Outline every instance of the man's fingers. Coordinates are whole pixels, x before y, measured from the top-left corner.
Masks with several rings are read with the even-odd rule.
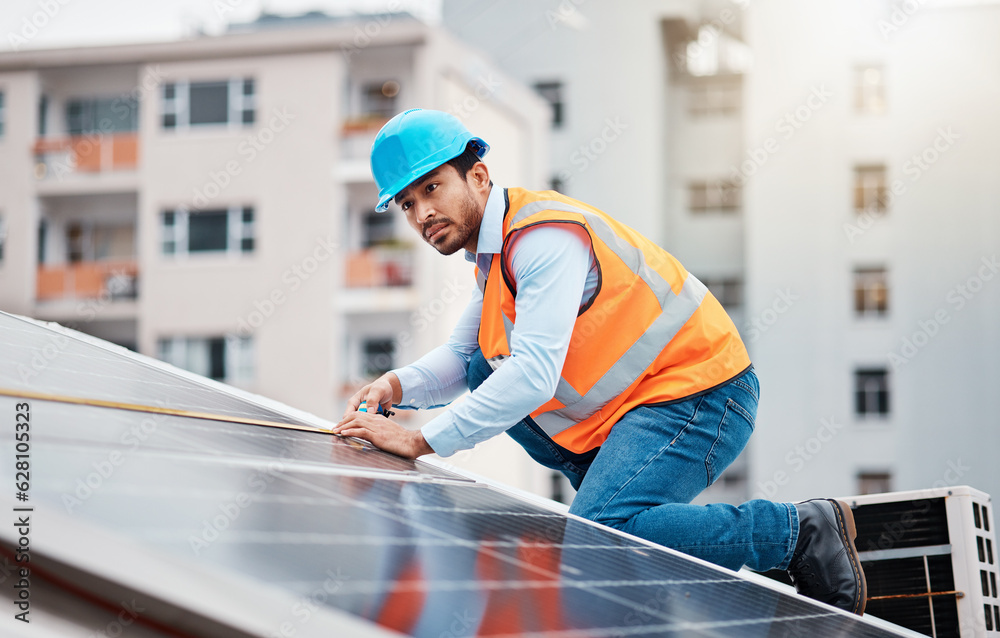
[[[347,420],[352,415],[357,412],[360,403],[355,403],[349,402],[342,416],[341,421]]]
[[[346,437],[352,437],[366,441],[378,447],[378,445],[375,440],[376,436],[376,433],[362,427],[348,427],[338,433],[340,435]]]
[[[349,427],[336,432],[340,436],[349,436],[366,439],[363,435],[367,431],[362,428],[354,427]]]
[[[338,428],[332,431],[333,433],[341,436],[359,436],[358,433],[363,433],[367,431],[366,429],[357,425],[347,425],[347,426]],[[363,435],[359,438],[365,438]]]
[[[364,400],[367,393],[371,387],[371,383],[362,388],[348,399],[347,405],[342,418],[345,419],[351,414],[357,411],[362,401]]]
[[[332,431],[337,432],[344,427],[356,426],[358,425],[353,422],[358,421],[359,417],[365,413],[354,411],[352,411],[347,413],[343,419],[335,427]]]
[[[351,414],[357,412],[362,402],[370,406],[367,411],[371,414],[375,414],[377,410],[373,409],[376,404],[380,405],[385,412],[389,412],[392,406],[393,392],[391,385],[377,381],[366,385],[348,399],[347,405],[342,417],[342,421],[347,419]]]

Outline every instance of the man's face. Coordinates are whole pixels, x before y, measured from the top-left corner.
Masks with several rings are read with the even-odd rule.
[[[483,213],[482,206],[477,204],[472,188],[453,166],[445,164],[412,183],[395,197],[396,203],[400,205],[408,222],[421,236],[428,243],[442,254],[450,255],[463,248],[474,250]]]

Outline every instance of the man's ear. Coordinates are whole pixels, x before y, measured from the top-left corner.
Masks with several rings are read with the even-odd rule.
[[[472,188],[478,192],[485,193],[489,191],[490,179],[488,169],[484,162],[477,162],[469,171],[467,175],[467,180]]]

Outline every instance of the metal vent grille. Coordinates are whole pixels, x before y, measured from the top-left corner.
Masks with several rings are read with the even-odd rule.
[[[956,598],[953,594],[929,597],[922,595],[928,592],[953,592],[955,588],[950,555],[939,555],[880,561],[862,562],[869,589],[869,600],[866,612],[918,632],[943,638],[960,637],[960,625]]]
[[[856,543],[858,552],[944,545],[950,544],[945,499],[941,498],[859,505],[853,510],[858,532]]]
[[[983,605],[984,620],[987,631],[995,631],[1000,632],[1000,604],[997,604],[998,593],[994,551],[992,541],[988,534],[989,530],[989,513],[988,506],[973,502],[973,519],[976,530],[976,544],[980,568],[979,573],[983,597],[985,601]],[[986,532],[986,536],[980,535]]]

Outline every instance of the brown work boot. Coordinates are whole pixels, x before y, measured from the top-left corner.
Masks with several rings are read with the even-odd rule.
[[[800,594],[860,615],[865,611],[867,590],[865,578],[854,542],[856,531],[853,515],[849,506],[845,503],[831,499],[817,499],[795,504],[799,517],[799,536],[788,570],[789,576]]]

